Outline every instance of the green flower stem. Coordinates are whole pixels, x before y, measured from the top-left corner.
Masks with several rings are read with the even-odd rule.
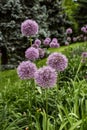
[[[57,73],[57,102],[58,104],[59,94],[59,88],[60,90],[59,85],[59,73]]]
[[[59,74],[57,74],[57,93],[59,90]]]
[[[48,100],[47,89],[45,89],[45,94],[46,106],[46,112],[48,115]]]
[[[35,93],[34,94],[35,106],[37,109],[37,104],[36,91],[36,84],[34,78],[32,82],[33,82],[34,91]]]
[[[82,64],[81,60],[80,63],[76,72],[76,74],[74,80],[75,81],[76,81],[77,75],[79,72],[81,68]]]
[[[58,103],[59,99],[59,73],[57,73],[57,81],[56,92],[57,96],[56,94],[56,117],[58,115],[58,111],[59,111],[58,107],[59,101]]]
[[[31,127],[32,129],[32,104],[33,106],[32,98],[35,102],[35,109],[37,107],[36,96],[36,92],[35,89],[36,91],[36,87],[35,80],[34,79],[30,79],[32,80],[28,81],[28,88],[25,90],[29,90],[27,92],[28,96],[27,94],[28,100],[28,127]],[[34,91],[35,92],[34,95],[33,95],[32,91]],[[33,97],[34,97],[34,98],[33,99]]]
[[[47,126],[48,116],[48,92],[47,94],[48,90],[46,87],[45,91],[45,95],[46,107],[46,130],[47,130]]]
[[[29,40],[30,42],[30,46],[32,46],[32,38],[30,36]]]
[[[31,108],[31,101],[30,90],[28,90],[28,105],[29,111]],[[30,84],[29,85],[30,87]],[[29,87],[29,89],[30,89],[30,88]]]
[[[32,106],[31,108],[32,104],[31,105],[32,102],[31,97],[32,97],[31,93],[33,92],[30,93],[30,89],[31,91],[30,87],[32,87],[32,81],[29,81],[28,86],[29,84],[28,88],[28,92],[27,90],[28,94],[28,125],[29,127],[31,122],[32,123],[31,110]],[[31,124],[31,126],[32,126],[32,125]]]

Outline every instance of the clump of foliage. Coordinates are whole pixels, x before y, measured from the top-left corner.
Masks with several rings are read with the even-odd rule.
[[[78,24],[74,17],[75,11],[78,7],[78,3],[73,0],[63,0],[62,2],[62,6],[66,9],[65,10],[67,16],[67,20],[68,18],[69,20],[68,28],[69,27],[71,26],[75,32],[73,33],[77,33],[78,25]]]
[[[87,12],[86,14],[87,1],[85,0],[77,0],[76,4],[77,2],[78,6],[78,9],[77,7],[74,13],[74,17],[78,24],[79,29],[78,32],[80,31],[80,28],[87,24]]]

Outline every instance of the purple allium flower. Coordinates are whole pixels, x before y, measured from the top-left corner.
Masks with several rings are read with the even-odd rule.
[[[38,48],[39,48],[39,45],[34,43],[34,45],[33,43],[31,47]]]
[[[35,64],[30,61],[24,61],[20,63],[17,69],[17,73],[21,79],[29,79],[34,78],[34,73],[36,72],[37,68]]]
[[[65,44],[67,47],[69,44],[69,42],[66,41]]]
[[[41,45],[41,41],[38,39],[37,38],[34,42],[35,45],[36,43],[39,47]]]
[[[87,30],[87,25],[85,25],[85,26]]]
[[[68,34],[72,34],[72,30],[73,29],[69,28],[67,29],[66,30],[67,35]]]
[[[58,43],[58,42],[57,38],[53,38],[52,41],[52,42],[57,43]]]
[[[32,47],[28,48],[25,52],[25,57],[30,60],[33,61],[39,58],[39,53],[38,49],[34,48],[35,47]]]
[[[48,37],[44,40],[49,40],[47,41],[51,42],[51,38]]]
[[[82,58],[81,62],[83,63],[87,62],[87,52],[83,52],[81,56]]]
[[[87,58],[87,52],[83,52],[81,56],[83,57],[81,58]]]
[[[60,47],[59,43],[53,42],[51,42],[50,45],[51,48],[59,48]]]
[[[85,27],[84,25],[81,29],[82,32],[87,33],[87,24]]]
[[[49,56],[47,60],[47,65],[51,66],[53,68],[57,71],[59,71],[57,72],[63,71],[67,68],[68,64],[68,60],[65,55],[64,55],[60,53],[55,52],[50,55]]]
[[[54,69],[49,66],[45,66],[39,69],[35,72],[35,80],[38,85],[43,88],[49,88],[53,87],[56,83],[57,79],[57,74]]]
[[[81,29],[82,32],[85,32],[85,28],[84,25]]]
[[[43,42],[44,45],[47,46],[50,44],[51,39],[50,38],[46,38]]]
[[[81,31],[84,32],[85,28],[86,27],[81,27]]]
[[[77,38],[75,37],[73,37],[73,42],[76,42],[77,40]]]
[[[45,54],[45,50],[40,48],[38,48],[39,52],[39,57],[42,58],[43,58]]]
[[[71,37],[67,37],[67,41],[70,42],[71,42]]]
[[[38,24],[34,21],[30,19],[26,20],[21,24],[21,31],[24,36],[30,36],[34,35],[38,33]]]
[[[87,33],[87,28],[85,27],[84,33]]]

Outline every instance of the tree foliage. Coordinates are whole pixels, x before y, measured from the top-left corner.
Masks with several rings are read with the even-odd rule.
[[[71,21],[71,23],[70,23],[73,29],[76,30],[78,29],[78,24],[74,17],[75,11],[78,7],[78,3],[73,0],[62,0],[62,6],[65,7],[65,11],[68,17],[69,21]]]
[[[75,12],[75,16],[74,17],[76,20],[79,26],[79,32],[81,28],[81,27],[87,24],[87,0],[79,0],[77,1],[78,7],[79,8],[76,8]]]

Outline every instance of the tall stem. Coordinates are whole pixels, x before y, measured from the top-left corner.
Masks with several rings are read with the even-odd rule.
[[[56,117],[58,113],[58,106],[59,94],[59,77],[57,72],[57,81],[56,94],[57,94],[56,97],[57,98],[56,101]]]
[[[78,67],[78,68],[76,72],[76,74],[74,80],[75,81],[77,77],[77,75],[80,70],[82,64],[81,60]]]
[[[48,116],[48,93],[47,95],[48,89],[45,89],[45,95],[46,107],[46,130],[47,130],[47,126]]]
[[[34,78],[32,81],[33,83],[32,84],[34,88],[34,96],[35,106],[37,109],[37,104],[36,91],[36,84]]]
[[[59,90],[59,74],[57,72],[57,94]]]
[[[31,36],[29,40],[30,42],[30,46],[32,46],[32,40]]]
[[[48,100],[47,89],[45,89],[45,94],[46,106],[46,112],[48,115]]]
[[[59,94],[59,73],[57,73],[57,102],[58,104]]]
[[[29,85],[28,88],[27,93],[28,91],[28,121],[29,119],[28,124],[28,128],[30,125],[30,123],[32,127],[32,122],[31,109],[32,104],[30,103],[32,103],[31,96],[32,96],[31,93],[33,93],[29,91],[31,90],[30,87],[32,87],[32,82],[30,80],[28,84]]]

